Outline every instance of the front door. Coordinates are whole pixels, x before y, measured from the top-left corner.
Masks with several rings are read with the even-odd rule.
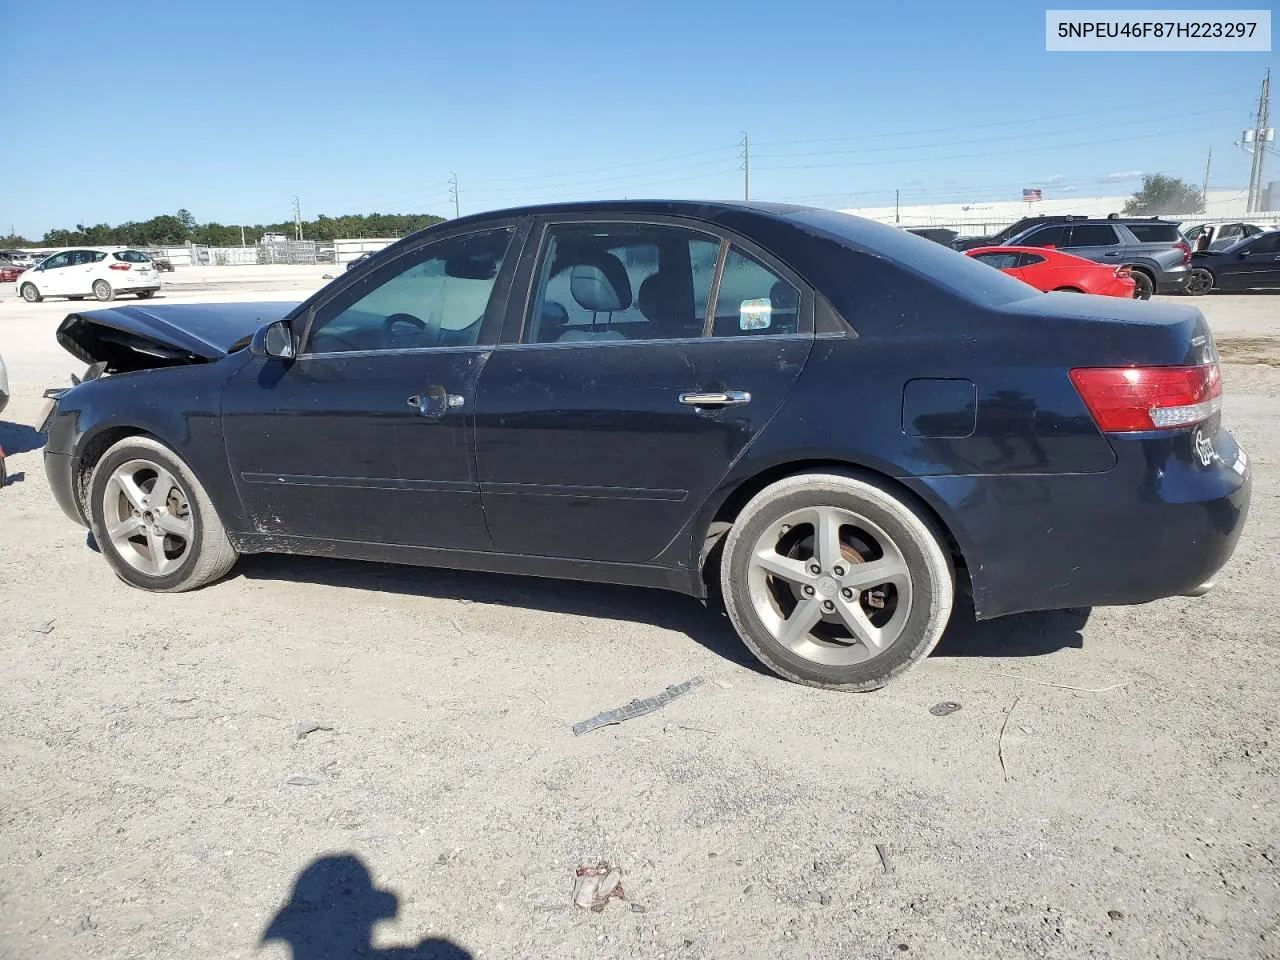
[[[545,229],[526,313],[520,342],[500,345],[484,368],[477,408],[477,459],[485,512],[496,550],[516,554],[634,563],[652,560],[672,541],[782,403],[813,347],[811,307],[799,281],[786,269],[706,231],[672,222],[622,222],[614,220],[549,224]]]
[[[76,251],[64,251],[45,260],[35,274],[36,278],[35,283],[42,296],[60,296],[72,291],[72,272],[79,268],[73,266],[73,256]]]
[[[1230,273],[1227,285],[1238,288],[1261,287],[1268,287],[1280,285],[1280,231],[1274,231],[1254,238],[1237,256]]]
[[[499,330],[514,258],[506,255],[518,230],[514,224],[436,239],[407,249],[379,269],[347,284],[295,319],[296,360],[253,359],[231,379],[224,393],[223,420],[229,457],[254,533],[321,540],[480,550],[489,547],[474,468],[473,421],[477,381]]]

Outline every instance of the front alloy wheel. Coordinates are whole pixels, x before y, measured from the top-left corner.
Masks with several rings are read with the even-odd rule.
[[[121,464],[112,471],[104,493],[103,516],[107,534],[117,555],[144,576],[162,577],[180,566],[192,548],[194,537],[194,526],[188,494],[169,471],[160,465],[144,459],[134,459]]]
[[[1213,288],[1214,280],[1212,273],[1204,268],[1194,268],[1190,274],[1183,289],[1186,294],[1193,296],[1207,295]]]

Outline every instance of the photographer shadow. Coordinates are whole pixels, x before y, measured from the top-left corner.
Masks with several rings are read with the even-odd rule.
[[[377,922],[396,918],[400,898],[393,892],[375,887],[368,869],[358,856],[349,853],[318,858],[305,868],[296,879],[290,900],[276,914],[263,932],[260,942],[280,941],[289,945],[293,960],[472,960],[472,954],[450,939],[431,937],[421,940],[416,945],[381,949],[372,946],[373,929]]]

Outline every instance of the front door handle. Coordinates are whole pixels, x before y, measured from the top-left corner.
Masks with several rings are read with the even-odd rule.
[[[450,410],[461,408],[464,404],[464,397],[460,395],[450,394],[443,387],[431,386],[423,394],[409,396],[406,401],[407,405],[418,410],[421,415],[432,418],[440,418]]]
[[[712,392],[684,392],[679,395],[679,400],[681,404],[699,407],[709,407],[745,405],[751,401],[751,393],[737,389]]]

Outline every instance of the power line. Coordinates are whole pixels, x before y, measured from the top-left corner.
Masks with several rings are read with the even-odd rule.
[[[936,156],[899,157],[863,162],[841,162],[826,164],[813,164],[770,166],[762,166],[757,169],[777,171],[878,166],[893,164],[928,162],[943,160],[986,158],[991,155],[985,152],[954,155]],[[1001,156],[1049,151],[1059,151],[1078,147],[1119,143],[1185,133],[1185,129],[1180,130],[1160,131],[1128,137],[1110,138],[1102,140],[1046,145],[1001,151]]]
[[[903,150],[920,150],[921,144],[898,144],[886,146],[833,151],[817,151],[798,153],[766,154],[758,155],[758,159],[789,159],[813,156],[832,156]],[[930,147],[939,147],[994,143],[1011,140],[1025,140],[1030,136],[1024,132],[1009,135],[929,143]],[[1121,122],[1126,128],[1138,123],[1148,123],[1172,120],[1183,120],[1194,117],[1222,113],[1215,109],[1195,112],[1182,112],[1167,116],[1127,119]],[[1117,123],[1109,123],[1053,131],[1049,133],[1031,136],[1062,136],[1113,128]]]
[[[1033,123],[1086,116],[1094,116],[1101,113],[1120,111],[1132,112],[1146,106],[1165,106],[1170,101],[1164,99],[1142,103],[1129,102],[1111,107],[1101,107],[1085,111],[1012,120],[997,121],[979,124],[969,124],[945,128],[918,128],[908,131],[825,138],[814,138],[766,141],[758,142],[757,146],[769,146],[831,142],[845,142],[868,139],[879,139],[891,137],[935,135],[933,134]],[[1218,97],[1239,95],[1242,91],[1238,89],[1202,93],[1178,97],[1181,102],[1200,100]]]

